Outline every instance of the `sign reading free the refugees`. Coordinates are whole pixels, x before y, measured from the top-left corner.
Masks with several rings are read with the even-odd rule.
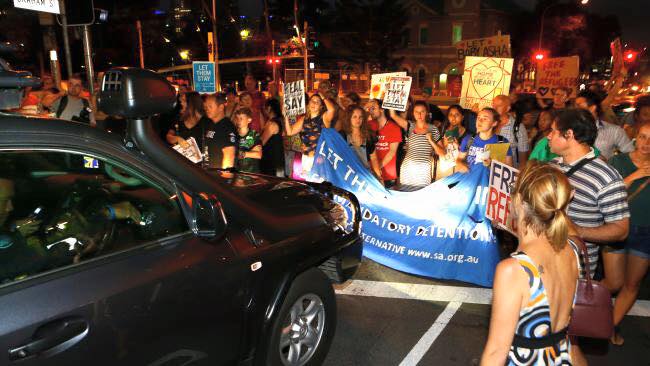
[[[537,96],[544,98],[551,98],[554,90],[560,88],[570,91],[569,97],[575,98],[577,91],[579,72],[579,56],[551,58],[541,61],[538,66],[537,79]]]
[[[59,1],[57,0],[14,0],[14,7],[44,12],[52,13],[56,14],[60,14]]]
[[[406,110],[411,87],[412,79],[410,76],[392,76],[389,80],[384,98],[383,99],[382,108],[395,110],[404,112]]]
[[[216,93],[215,66],[214,62],[197,61],[192,63],[193,69],[194,90],[199,93],[203,94],[208,93]]]
[[[500,95],[508,95],[510,86],[514,59],[508,58],[474,57],[466,57],[463,78],[460,103],[463,108],[469,109],[477,111],[485,107],[491,107],[493,98]]]
[[[298,80],[300,81],[290,82],[284,84],[283,92],[284,114],[289,117],[294,117],[306,113],[305,92],[304,84],[304,80]]]
[[[492,222],[496,226],[515,234],[512,229],[511,202],[511,192],[514,187],[515,181],[520,171],[503,163],[493,159],[490,166],[489,185],[489,190],[486,208],[486,215]]]
[[[482,165],[466,174],[457,173],[414,192],[402,192],[385,189],[359,159],[357,155],[335,129],[323,129],[315,153],[315,158],[310,180],[330,182],[336,186],[352,192],[358,198],[363,222],[361,236],[364,242],[363,255],[379,263],[408,273],[435,278],[460,280],[491,287],[495,268],[499,260],[498,246],[489,221],[484,217],[488,190],[488,168]],[[335,195],[335,200],[349,208],[347,201]]]

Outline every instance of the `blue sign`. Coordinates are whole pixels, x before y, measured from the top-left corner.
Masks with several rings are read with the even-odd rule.
[[[361,235],[364,241],[363,255],[382,264],[401,271],[427,277],[458,280],[491,287],[496,266],[499,261],[498,245],[489,220],[485,218],[487,194],[489,189],[489,169],[481,165],[466,174],[456,173],[415,192],[402,192],[385,189],[382,185],[363,164],[337,132],[332,129],[323,129],[317,148],[311,178],[316,181],[325,180],[356,195],[360,203],[363,222]]]
[[[199,93],[216,93],[215,66],[214,62],[198,61],[192,63],[193,69],[194,90]]]

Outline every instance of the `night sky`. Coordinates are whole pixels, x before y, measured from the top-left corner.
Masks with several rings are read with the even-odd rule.
[[[614,14],[618,16],[621,26],[623,34],[623,41],[629,43],[636,47],[644,47],[650,45],[650,28],[647,17],[650,10],[650,0],[591,0],[587,6],[591,12],[603,15]],[[259,16],[262,12],[261,0],[239,0],[241,9],[246,15],[253,16]],[[535,6],[536,0],[513,0],[524,8],[531,9]]]

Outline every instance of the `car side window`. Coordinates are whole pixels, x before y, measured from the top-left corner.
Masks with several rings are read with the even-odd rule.
[[[83,261],[135,247],[144,243],[165,238],[189,230],[175,195],[162,189],[142,175],[96,158],[74,153],[53,151],[0,151],[0,284],[10,282],[47,271],[79,263]]]

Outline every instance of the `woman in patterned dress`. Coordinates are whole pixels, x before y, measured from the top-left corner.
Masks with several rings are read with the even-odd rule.
[[[519,240],[518,251],[498,264],[494,281],[491,321],[487,343],[481,361],[481,365],[571,365],[571,346],[567,331],[575,298],[579,270],[578,257],[568,239],[570,222],[565,212],[572,195],[572,188],[567,178],[555,167],[531,161],[519,175],[512,197],[513,224]]]
[[[285,127],[287,136],[292,136],[300,133],[302,145],[302,160],[303,178],[309,173],[313,164],[314,154],[322,128],[329,128],[335,112],[335,107],[332,101],[318,94],[315,94],[310,97],[306,107],[307,112],[304,116],[299,116],[293,126],[289,121],[289,117],[285,115]]]

